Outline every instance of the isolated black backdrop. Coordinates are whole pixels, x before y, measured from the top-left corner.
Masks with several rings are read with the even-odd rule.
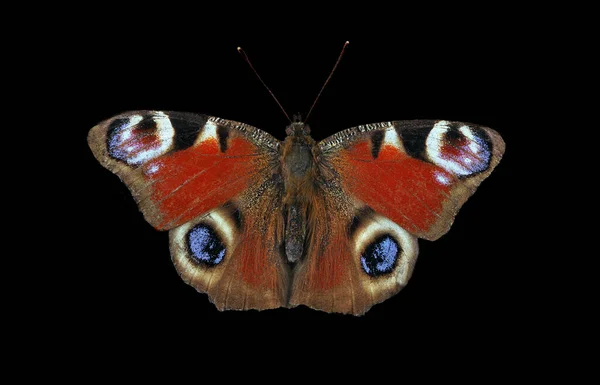
[[[76,200],[72,208],[76,218],[80,254],[71,256],[74,273],[68,274],[69,308],[77,314],[76,321],[95,325],[99,338],[116,338],[120,336],[175,335],[183,331],[208,333],[224,321],[279,321],[283,324],[296,320],[315,319],[361,324],[376,320],[380,327],[468,336],[494,331],[494,339],[502,339],[516,323],[522,310],[521,274],[515,264],[523,254],[508,240],[516,234],[517,193],[515,186],[516,152],[524,97],[520,74],[527,69],[521,61],[523,45],[507,35],[480,32],[483,24],[424,36],[409,30],[373,38],[358,36],[355,32],[291,37],[276,30],[257,38],[246,36],[242,28],[225,36],[213,25],[207,28],[171,27],[170,33],[120,24],[118,32],[95,34],[90,26],[79,26],[86,43],[78,43],[74,35],[65,36],[70,52],[66,70],[71,81],[69,109],[75,113],[68,123],[76,123],[73,145],[77,155]],[[314,139],[320,140],[340,130],[361,124],[404,119],[442,119],[471,122],[496,129],[508,143],[505,158],[460,211],[450,232],[436,242],[420,241],[420,253],[414,274],[407,287],[394,297],[374,307],[363,317],[332,315],[302,307],[267,311],[218,312],[206,297],[181,281],[170,260],[167,232],[156,232],[143,218],[124,184],[97,163],[86,144],[87,131],[97,123],[123,111],[142,109],[204,113],[253,125],[283,140],[287,120],[235,49],[242,45],[263,78],[289,114],[300,112],[306,114],[346,40],[350,41],[345,56],[309,119]]]

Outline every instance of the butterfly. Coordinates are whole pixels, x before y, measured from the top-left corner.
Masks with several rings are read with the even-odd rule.
[[[377,304],[398,293],[407,283],[413,271],[418,253],[418,238],[436,240],[448,231],[459,209],[501,160],[506,145],[500,135],[492,129],[474,124],[439,120],[409,120],[360,125],[337,133],[319,142],[311,139],[309,126],[297,116],[286,129],[286,138],[281,142],[265,131],[243,123],[200,114],[157,111],[132,111],[115,116],[96,125],[89,132],[88,143],[96,159],[106,168],[119,176],[130,190],[146,220],[157,230],[168,230],[172,261],[184,281],[209,297],[218,309],[268,309],[304,305],[321,311],[361,315]]]

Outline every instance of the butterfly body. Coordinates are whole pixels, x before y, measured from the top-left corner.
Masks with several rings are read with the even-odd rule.
[[[286,219],[284,242],[287,261],[292,264],[298,262],[302,257],[307,234],[311,226],[309,222],[310,210],[314,207],[312,201],[318,189],[317,185],[321,178],[318,168],[318,148],[315,141],[311,138],[308,126],[300,122],[294,122],[287,129],[288,136],[282,144],[282,166],[281,170],[284,183],[283,214]]]
[[[448,230],[459,208],[498,163],[504,150],[504,142],[494,130],[476,125],[443,121],[394,121],[354,127],[317,142],[311,138],[309,125],[295,120],[287,128],[285,141],[279,141],[263,131],[245,124],[203,115],[155,111],[134,111],[111,118],[91,129],[88,139],[92,151],[101,164],[121,177],[131,190],[147,220],[158,230],[170,230],[170,248],[173,261],[183,280],[208,296],[219,309],[264,309],[303,305],[330,312],[362,314],[375,304],[395,294],[408,282],[418,255],[417,238],[437,239]]]

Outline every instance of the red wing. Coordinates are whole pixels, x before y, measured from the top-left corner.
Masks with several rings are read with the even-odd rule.
[[[384,216],[375,212],[367,206],[360,206],[358,202],[339,199],[341,191],[338,187],[329,185],[323,188],[322,193],[314,201],[315,206],[309,219],[313,226],[311,235],[308,240],[309,247],[305,259],[299,262],[294,271],[290,302],[291,306],[303,305],[328,312],[349,313],[357,315],[363,314],[375,304],[381,302],[395,294],[406,285],[412,273],[418,253],[417,238]]]
[[[250,126],[209,116],[157,111],[138,111],[120,115],[103,122],[91,129],[87,140],[93,152],[102,165],[119,176],[130,189],[147,221],[160,231],[170,229],[170,248],[173,261],[183,280],[199,291],[206,293],[219,309],[263,309],[284,306],[287,302],[289,268],[284,263],[278,246],[282,227],[280,214],[282,182],[273,176],[279,166],[278,150],[279,142],[268,134]]]
[[[304,305],[327,311],[360,314],[398,292],[410,278],[418,253],[417,237],[433,240],[447,232],[458,210],[483,179],[487,177],[498,163],[504,151],[504,143],[498,134],[490,129],[467,124],[442,121],[409,121],[383,123],[356,127],[339,133],[319,143],[320,152],[319,164],[322,180],[312,206],[310,222],[313,226],[306,258],[297,266],[292,285],[291,305]]]
[[[232,201],[170,231],[170,246],[172,258],[177,270],[184,281],[203,293],[207,293],[210,299],[220,310],[229,309],[263,309],[278,308],[287,304],[289,268],[285,263],[279,246],[283,223],[281,213],[275,209],[281,204],[281,190],[275,181],[266,181],[261,185],[253,186],[247,195],[242,194],[241,199]]]
[[[491,172],[501,159],[505,146],[500,136],[491,129],[464,123],[441,121],[400,121],[356,127],[339,133],[318,144],[323,152],[323,164],[335,171],[345,190],[351,195],[387,217],[418,237],[434,241],[448,231],[460,207]]]
[[[147,221],[159,230],[166,230],[183,224],[203,213],[222,204],[238,195],[254,183],[258,183],[262,176],[270,175],[272,167],[277,167],[277,149],[280,143],[268,134],[253,127],[239,123],[202,115],[154,111],[138,111],[120,115],[105,121],[94,127],[89,133],[88,142],[95,156],[102,165],[118,175],[127,185],[137,202]]]

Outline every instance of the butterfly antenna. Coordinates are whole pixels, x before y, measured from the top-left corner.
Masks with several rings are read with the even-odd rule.
[[[314,107],[325,87],[331,78],[339,63],[349,42],[350,41],[346,41],[333,68],[330,73],[313,103],[306,117],[305,121],[307,121]]]
[[[237,49],[240,54],[248,64],[254,72],[263,85],[274,99],[287,118],[290,122],[291,123],[292,121],[274,94],[265,83],[260,76],[250,61],[247,55],[244,50],[240,47],[237,47]]]

